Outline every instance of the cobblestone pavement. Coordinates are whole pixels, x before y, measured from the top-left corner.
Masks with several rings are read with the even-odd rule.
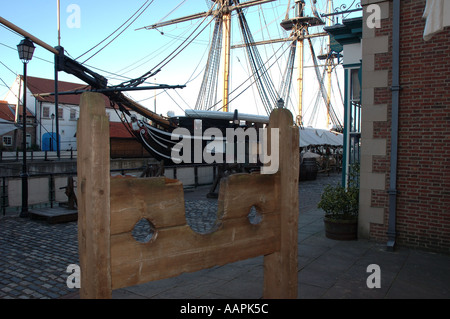
[[[340,183],[340,174],[320,175],[313,181],[303,181],[299,183],[299,247],[298,254],[299,280],[298,299],[334,298],[405,299],[450,298],[450,255],[416,250],[400,247],[394,252],[387,252],[384,244],[360,239],[356,241],[335,241],[325,237],[323,227],[323,212],[316,207],[323,189],[326,185]],[[10,216],[0,217],[0,299],[53,299],[57,298],[78,299],[78,289],[68,289],[66,282],[69,275],[66,268],[71,264],[78,264],[77,222],[50,224],[45,221]],[[115,290],[112,297],[116,299],[225,299],[241,298],[256,299],[262,298],[263,284],[263,256],[258,257],[171,278]],[[208,187],[185,190],[186,214],[188,223],[196,232],[207,232],[215,220],[217,200],[205,198]],[[369,289],[367,285],[367,265],[378,264],[381,270],[381,289]]]
[[[77,222],[71,222],[56,224],[50,224],[45,221],[12,216],[0,217],[0,298],[21,298],[25,299],[34,298],[44,299],[49,298],[59,298],[75,291],[67,287],[66,281],[69,274],[66,270],[70,264],[78,264]],[[186,204],[186,215],[188,224],[197,232],[208,232],[214,223],[217,210],[217,199],[207,199],[204,192],[186,190],[185,194]],[[324,185],[337,182],[341,176],[336,174],[330,177],[322,176],[313,181],[303,181],[298,185],[301,197],[300,210],[314,207],[317,203]]]
[[[42,221],[33,220],[16,217],[7,217],[0,219],[0,298],[57,298],[72,292],[66,286],[67,273],[65,272],[69,264],[78,264],[77,226],[76,222],[52,225]]]

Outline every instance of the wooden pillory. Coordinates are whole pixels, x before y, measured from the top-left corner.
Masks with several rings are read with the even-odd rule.
[[[80,117],[78,123],[78,233],[81,279],[80,298],[111,298],[112,290],[179,275],[258,256],[264,255],[264,298],[297,298],[298,177],[299,173],[298,128],[294,126],[291,113],[285,109],[275,109],[270,116],[269,128],[279,128],[279,168],[277,174],[238,174],[229,176],[221,181],[218,203],[217,222],[218,230],[208,234],[195,233],[186,223],[183,188],[181,182],[160,177],[138,178],[111,178],[109,154],[109,123],[105,112],[103,96],[97,93],[84,93],[81,98]],[[142,219],[148,220],[154,228],[152,239],[146,243],[137,242],[132,235],[133,228]],[[253,206],[263,216],[258,224],[251,224],[247,216]]]

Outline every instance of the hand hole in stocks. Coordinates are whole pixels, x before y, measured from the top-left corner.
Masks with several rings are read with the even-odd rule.
[[[247,214],[248,219],[251,224],[255,225],[259,224],[262,220],[262,215],[255,206],[252,206],[248,215]]]
[[[135,225],[132,231],[132,235],[135,240],[141,243],[149,243],[150,241],[154,241],[156,238],[156,229],[154,225],[148,220],[145,218],[141,218]]]

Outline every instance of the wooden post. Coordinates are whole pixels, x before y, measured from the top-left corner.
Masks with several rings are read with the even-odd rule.
[[[102,94],[89,92],[81,94],[80,113],[77,129],[78,150],[77,167],[77,174],[79,186],[78,207],[78,229],[79,257],[81,273],[80,284],[80,298],[111,298],[112,290],[111,286],[110,245],[110,158],[109,123],[105,110],[105,102]]]
[[[110,179],[109,142],[109,124],[106,116],[103,96],[96,93],[84,93],[81,98],[81,110],[77,133],[78,141],[78,234],[81,277],[80,298],[111,298],[114,289],[175,276],[184,273],[264,255],[264,298],[297,298],[297,240],[298,224],[299,130],[293,123],[292,113],[285,109],[276,109],[271,113],[268,136],[271,142],[270,128],[278,128],[278,140],[268,147],[271,158],[278,152],[278,171],[273,174],[235,174],[223,180],[218,202],[217,230],[211,234],[201,235],[194,232],[186,223],[182,185],[179,181],[169,180],[163,177],[154,177],[137,179],[129,178]],[[147,243],[140,243],[133,238],[132,231],[137,222],[143,218],[149,221],[155,229],[155,237]],[[262,215],[261,221],[255,224],[249,223],[248,214],[253,207]]]
[[[293,120],[291,112],[286,109],[275,109],[270,116],[268,137],[270,143],[270,128],[279,128],[279,145],[269,145],[272,155],[274,147],[278,147],[279,155],[279,163],[280,185],[278,201],[281,216],[280,227],[281,238],[279,251],[264,257],[264,298],[272,298],[293,299],[297,298],[298,275],[297,258],[298,253],[297,249],[299,203],[298,196],[299,160],[299,132],[298,127],[293,125]]]

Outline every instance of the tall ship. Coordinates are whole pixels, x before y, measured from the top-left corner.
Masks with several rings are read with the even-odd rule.
[[[307,5],[304,0],[289,1],[283,19],[275,25],[287,33],[287,37],[256,42],[252,34],[246,15],[247,10],[252,7],[262,11],[270,3],[279,2],[272,0],[253,0],[249,1],[229,0],[208,0],[209,10],[204,12],[149,25],[140,29],[157,30],[172,25],[194,20],[201,20],[192,34],[184,40],[189,44],[197,35],[196,31],[204,25],[214,24],[206,66],[195,106],[186,110],[183,116],[170,116],[164,117],[125,98],[122,94],[105,92],[124,114],[128,108],[143,116],[143,118],[124,116],[124,124],[156,159],[164,161],[168,165],[174,164],[173,158],[173,149],[180,140],[189,141],[194,139],[199,127],[202,132],[214,127],[221,131],[220,137],[215,136],[213,144],[210,138],[202,138],[202,149],[208,149],[213,152],[225,152],[226,128],[242,129],[255,128],[257,132],[268,124],[269,116],[274,108],[291,106],[297,126],[303,127],[303,99],[305,42],[309,42],[310,53],[319,82],[318,99],[322,99],[326,106],[327,122],[334,125],[336,131],[342,131],[342,125],[331,104],[331,72],[337,57],[329,52],[319,55],[315,53],[310,39],[327,36],[326,32],[310,33],[311,28],[326,25],[319,14],[314,1],[310,1],[310,15],[305,14]],[[231,50],[244,47],[251,72],[251,78],[244,79],[242,84],[237,86],[241,91],[247,90],[250,84],[256,87],[265,114],[253,114],[247,111],[245,104],[231,111],[232,94],[239,97],[240,91],[236,89],[230,92],[230,77],[232,73],[230,60]],[[270,69],[277,63],[264,60],[258,49],[262,46],[279,42],[287,43],[283,49],[286,56],[283,74],[276,85],[270,75]],[[156,69],[148,72],[139,78],[122,83],[115,88],[135,88],[146,80],[153,77],[160,71]],[[231,45],[231,24],[234,18],[237,22],[243,43]],[[325,75],[319,71],[319,62],[324,61]],[[293,86],[296,86],[297,99],[292,99]],[[184,135],[173,132],[179,128],[185,128]],[[192,151],[192,162],[196,162]],[[326,85],[326,74],[329,82]],[[298,74],[294,72],[297,67]]]
[[[155,159],[162,161],[167,165],[180,164],[179,158],[174,160],[174,150],[181,140],[194,142],[200,138],[201,148],[212,153],[225,152],[226,134],[228,128],[247,130],[253,127],[257,133],[268,124],[270,114],[274,108],[291,107],[295,122],[301,128],[305,128],[303,122],[304,103],[303,99],[305,42],[309,43],[310,53],[319,83],[319,87],[317,101],[322,99],[326,106],[327,124],[333,124],[335,131],[342,131],[342,125],[331,103],[331,72],[335,65],[335,60],[340,58],[329,51],[316,56],[311,39],[328,35],[324,32],[310,33],[310,29],[326,25],[316,6],[317,0],[289,0],[284,15],[274,27],[285,31],[286,37],[255,42],[246,13],[253,13],[280,2],[275,0],[206,0],[207,11],[153,24],[140,28],[148,30],[159,30],[167,26],[195,20],[200,21],[192,32],[186,36],[178,51],[190,45],[205,28],[211,26],[212,34],[206,66],[195,106],[184,110],[184,114],[179,116],[171,115],[164,116],[153,111],[130,98],[123,93],[127,91],[154,89],[177,89],[185,86],[167,85],[145,86],[146,81],[153,78],[162,71],[159,65],[146,72],[142,76],[114,85],[109,85],[106,78],[65,55],[62,47],[56,46],[56,69],[74,75],[89,85],[89,91],[99,92],[107,96],[116,110],[122,114],[121,118],[124,125]],[[232,73],[230,59],[231,51],[236,48],[244,48],[251,75],[231,92],[230,79]],[[283,50],[272,56],[286,55],[282,76],[274,81],[271,77],[270,69],[275,65],[281,69],[282,59],[264,60],[259,49],[266,44],[285,43]],[[239,106],[231,110],[231,102],[251,86],[256,87],[264,114],[254,114],[248,111],[245,102],[240,106],[238,100],[232,103]],[[235,19],[241,34],[242,44],[231,45],[231,25]],[[203,133],[212,128],[220,130],[219,136],[205,138]],[[171,53],[164,61],[168,63],[179,55],[179,51]],[[261,163],[249,163],[247,156],[243,164],[250,164],[251,170],[257,168]],[[55,92],[55,94],[72,94],[84,92],[81,90],[76,92]],[[190,162],[198,162],[193,151]],[[332,1],[326,0],[326,5],[331,9]],[[252,151],[247,144],[245,149],[247,154]],[[294,90],[297,95],[294,99],[292,95]],[[258,141],[263,137],[258,135]],[[233,163],[234,159],[226,163]]]

